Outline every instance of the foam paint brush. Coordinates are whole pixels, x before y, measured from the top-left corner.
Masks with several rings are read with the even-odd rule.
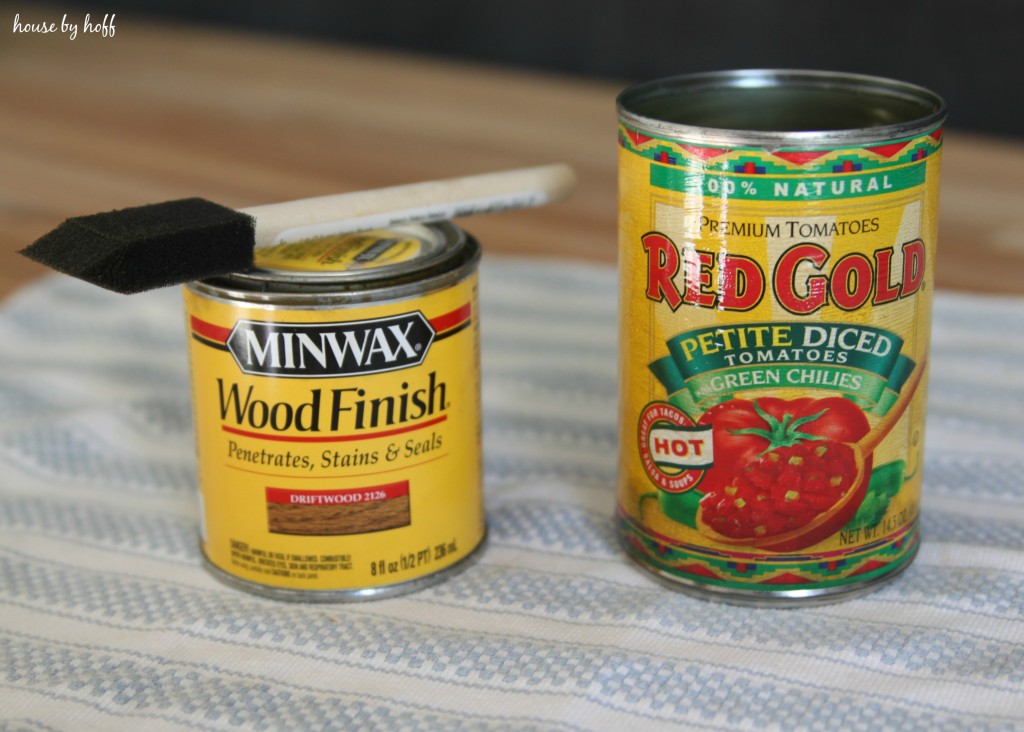
[[[541,205],[568,197],[575,184],[575,177],[568,165],[553,165],[325,196],[235,210],[200,198],[183,199],[71,218],[20,252],[26,256],[53,269],[110,290],[128,294],[244,270],[252,267],[255,248],[326,236],[413,223],[423,223]]]

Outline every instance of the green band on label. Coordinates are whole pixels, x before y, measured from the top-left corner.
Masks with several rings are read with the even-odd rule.
[[[650,171],[650,182],[652,186],[669,190],[710,197],[731,198],[742,200],[767,200],[814,201],[858,198],[905,190],[924,184],[926,169],[923,160],[903,167],[857,174],[837,174],[826,177],[723,174],[708,170],[698,171],[676,167],[668,167],[652,163]]]
[[[684,332],[667,341],[669,355],[650,363],[649,368],[665,389],[672,403],[693,416],[739,393],[759,389],[802,388],[836,392],[853,400],[864,409],[882,415],[890,408],[914,366],[914,362],[900,352],[903,339],[888,330],[866,326],[782,322],[760,324],[750,332],[713,327]]]

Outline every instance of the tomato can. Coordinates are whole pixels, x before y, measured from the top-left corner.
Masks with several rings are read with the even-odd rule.
[[[833,601],[873,589],[908,566],[918,549],[925,410],[944,102],[933,92],[904,82],[821,71],[753,70],[686,75],[634,85],[619,95],[620,443],[617,524],[623,547],[641,566],[680,589],[702,597],[743,604],[784,606]]]
[[[200,504],[202,554],[211,573],[232,586],[273,598],[304,601],[349,601],[385,597],[419,589],[463,566],[485,540],[482,479],[477,268],[481,250],[474,237],[446,222],[305,240],[257,249],[253,270],[190,283],[185,289]]]

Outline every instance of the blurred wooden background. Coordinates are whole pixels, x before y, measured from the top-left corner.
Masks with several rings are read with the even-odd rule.
[[[580,187],[568,203],[468,220],[463,225],[481,239],[488,254],[520,254],[614,262],[616,242],[616,93],[631,80],[518,68],[348,44],[328,43],[145,19],[126,11],[118,12],[114,37],[10,33],[13,17],[56,17],[71,11],[2,4],[0,12],[0,174],[0,296],[44,272],[15,252],[68,217],[192,195],[238,206],[562,161],[576,168]],[[973,133],[956,125],[961,113],[955,109],[945,148],[937,283],[944,288],[1024,293],[1024,143],[1008,136]]]

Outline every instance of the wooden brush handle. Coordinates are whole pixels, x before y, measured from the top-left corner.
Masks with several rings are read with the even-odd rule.
[[[566,198],[575,186],[575,174],[564,163],[545,166],[333,195],[247,208],[240,211],[256,219],[255,245],[261,247],[316,237],[414,223],[420,223],[541,205]]]

